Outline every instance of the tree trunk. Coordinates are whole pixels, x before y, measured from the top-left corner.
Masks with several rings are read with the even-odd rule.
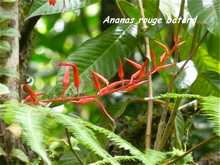
[[[3,21],[3,24],[1,21],[0,27],[0,31],[3,31],[3,33],[0,37],[0,44],[6,43],[6,49],[2,50],[0,50],[0,82],[8,87],[10,92],[8,95],[0,96],[0,101],[3,102],[10,99],[18,99],[19,87],[19,25],[18,0],[17,0],[13,2],[4,2],[4,0],[0,0],[0,18],[1,20],[1,16],[6,16],[7,20]],[[0,122],[0,139],[1,145],[6,153],[5,160],[1,160],[1,163],[8,164],[12,164],[10,153],[14,145],[18,145],[19,141],[16,140],[13,136],[6,128],[5,124],[1,121]]]

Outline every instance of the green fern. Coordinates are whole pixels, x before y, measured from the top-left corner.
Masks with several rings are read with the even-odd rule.
[[[175,98],[173,99],[180,98],[192,98],[199,99],[204,98],[202,96],[193,94],[184,94],[170,93],[165,93],[167,94],[162,94],[159,96],[154,97],[154,99],[158,99],[169,98]]]
[[[219,137],[220,135],[220,98],[212,96],[207,97],[203,98],[202,105],[202,110],[201,108],[202,113],[206,116],[213,125],[213,130]]]
[[[119,164],[116,160],[112,158],[112,157],[107,151],[103,149],[92,132],[87,128],[84,125],[80,124],[76,118],[65,115],[64,114],[56,113],[52,112],[54,113],[50,113],[55,120],[60,123],[64,125],[75,137],[80,143],[92,151],[96,154],[105,159],[111,160],[111,164],[115,165]]]
[[[4,111],[0,113],[5,112],[13,119],[14,117],[14,121],[20,124],[23,130],[22,133],[27,145],[29,145],[31,149],[37,153],[48,165],[51,165],[51,162],[48,157],[43,144],[43,124],[42,124],[45,119],[46,115],[42,114],[44,113],[39,113],[38,109],[42,109],[39,107],[34,108],[28,105],[20,104],[16,102],[8,102],[10,103],[6,103],[4,107]]]
[[[32,107],[28,105],[22,104],[15,102],[9,102],[4,105],[4,111],[0,111],[5,115],[2,115],[20,124],[23,129],[23,134],[27,143],[31,148],[34,151],[41,156],[44,161],[48,164],[51,164],[47,156],[43,142],[43,129],[45,129],[45,122],[51,119],[55,120],[69,130],[80,143],[93,152],[104,159],[95,163],[110,163],[114,165],[119,165],[118,161],[122,161],[133,160],[135,159],[140,161],[144,164],[150,165],[154,165],[160,162],[165,159],[165,154],[161,152],[152,150],[148,150],[144,153],[125,140],[119,136],[108,130],[85,121],[76,116],[70,116],[52,111],[48,108],[38,107]],[[93,131],[104,134],[107,138],[113,142],[118,146],[130,152],[131,156],[112,157],[106,150],[102,148]]]
[[[154,165],[159,162],[163,160],[165,157],[165,155],[163,153],[154,151],[153,150],[149,150],[145,153],[142,152],[138,149],[132,145],[127,141],[123,139],[119,136],[108,130],[101,127],[99,127],[88,122],[86,122],[80,119],[77,120],[82,123],[83,123],[87,126],[95,131],[96,131],[103,134],[110,140],[115,143],[119,147],[129,151],[131,155],[135,156],[136,158],[136,159],[140,160],[143,164],[150,165]]]
[[[136,157],[132,156],[115,156],[114,159],[120,162],[126,162],[130,161],[134,162],[137,161]],[[91,165],[104,165],[112,163],[110,162],[112,161],[108,159],[105,159],[98,161],[94,163],[88,164]]]

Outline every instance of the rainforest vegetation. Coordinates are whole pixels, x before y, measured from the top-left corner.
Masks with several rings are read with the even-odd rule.
[[[106,164],[119,165],[187,165],[191,164],[206,165],[215,165],[220,164],[220,31],[220,0],[0,0],[0,165],[18,165],[22,164],[37,165],[102,165]]]

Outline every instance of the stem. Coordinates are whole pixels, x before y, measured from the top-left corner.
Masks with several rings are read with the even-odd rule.
[[[172,164],[177,161],[181,159],[190,153],[194,150],[198,148],[212,140],[216,138],[218,136],[215,135],[213,136],[212,136],[205,140],[197,144],[191,148],[182,155],[173,160],[172,160],[167,163],[165,163],[165,165],[169,165]]]
[[[159,146],[158,146],[161,142],[161,138],[163,134],[163,131],[166,125],[167,111],[167,109],[165,108],[163,108],[163,111],[161,115],[160,121],[158,127],[156,138],[154,145],[154,149],[158,149]],[[179,15],[178,17],[181,18],[179,17],[183,17],[184,13],[185,0],[181,0]],[[177,27],[177,29],[175,37],[176,37],[175,40],[177,39],[179,34],[181,30],[182,25],[180,22]],[[170,104],[169,103],[168,101],[166,107]],[[172,82],[171,84],[173,84]],[[169,88],[170,90],[170,87]]]
[[[174,127],[174,123],[175,119],[178,109],[181,99],[179,98],[177,98],[174,108],[172,111],[172,112],[167,123],[164,132],[163,130],[163,135],[161,139],[159,145],[158,143],[158,148],[159,150],[163,148],[166,143],[168,139],[171,135]]]
[[[153,90],[152,79],[152,75],[150,74],[148,74],[148,88],[149,86],[148,92],[148,96],[150,99],[148,101],[147,118],[146,125],[145,142],[145,148],[148,149],[151,147],[151,134],[152,126],[153,108]],[[149,60],[151,63],[150,50],[149,38],[145,36],[144,39],[145,42],[146,56]],[[140,9],[141,16],[144,20],[145,16],[144,9],[142,0],[138,0],[138,4]],[[145,21],[142,21],[142,27],[144,32],[146,31],[148,27]],[[152,70],[151,69],[151,64],[149,64],[148,67],[148,71]]]
[[[68,143],[71,151],[76,158],[79,162],[81,165],[85,165],[84,164],[80,157],[74,150],[72,146],[69,133],[67,128],[65,128],[65,131]]]

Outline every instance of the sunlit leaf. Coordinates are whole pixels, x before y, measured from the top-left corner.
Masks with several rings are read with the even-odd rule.
[[[91,4],[97,2],[97,0],[65,0],[65,5],[63,4],[63,0],[57,0],[56,5],[54,6],[50,6],[48,2],[48,0],[35,0],[31,8],[29,15],[27,19],[40,15],[48,15],[60,13],[68,11],[74,11],[76,12],[81,8]]]
[[[93,83],[90,77],[91,71],[95,71],[99,73],[109,79],[117,73],[118,63],[119,60],[125,57],[129,57],[135,46],[135,39],[137,32],[137,27],[133,25],[123,25],[111,28],[97,37],[93,39],[87,41],[72,54],[67,58],[68,62],[77,64],[79,69],[81,82],[80,91],[81,92],[91,91]],[[62,90],[62,82],[64,70],[58,73],[58,79],[56,87],[56,94],[59,94]]]

